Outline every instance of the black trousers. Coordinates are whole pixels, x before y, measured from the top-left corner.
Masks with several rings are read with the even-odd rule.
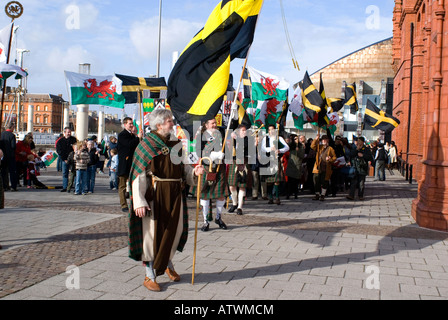
[[[354,178],[352,178],[350,187],[350,191],[349,195],[354,198],[356,189],[358,189],[358,195],[359,197],[363,197],[365,188],[366,175],[362,175],[356,174]]]

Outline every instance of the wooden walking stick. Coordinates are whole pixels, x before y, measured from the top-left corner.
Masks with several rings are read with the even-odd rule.
[[[194,285],[195,268],[196,260],[197,241],[198,225],[199,212],[200,202],[201,189],[202,175],[199,175],[198,179],[197,192],[196,216],[195,226],[194,245],[193,261],[192,274],[192,285]],[[212,172],[212,163],[211,159],[207,157],[202,157],[199,161],[198,165],[202,165],[202,161],[205,159],[209,160],[210,167],[209,171]]]

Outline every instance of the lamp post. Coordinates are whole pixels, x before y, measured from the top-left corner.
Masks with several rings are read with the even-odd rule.
[[[88,137],[88,119],[89,105],[77,105],[76,129],[76,137],[78,141],[82,141]],[[84,74],[90,75],[90,69],[91,65],[87,63],[83,63],[85,64],[79,64],[79,73]]]
[[[158,44],[157,63],[157,77],[160,77],[160,60],[161,42],[161,29],[162,11],[162,0],[160,0],[159,5],[159,18],[158,37]]]

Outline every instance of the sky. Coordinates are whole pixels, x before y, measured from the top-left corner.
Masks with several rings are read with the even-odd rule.
[[[63,70],[77,72],[80,63],[91,63],[91,75],[103,76],[115,73],[143,77],[157,74],[159,7],[160,0],[129,0],[125,1],[111,0],[68,1],[58,0],[19,0],[25,9],[23,15],[14,22],[18,27],[9,63],[21,63],[14,49],[25,49],[31,51],[23,54],[23,66],[29,73],[27,84],[29,93],[41,93],[62,94],[65,100],[69,99]],[[392,20],[394,1],[390,0],[365,1],[331,0],[265,0],[258,22],[255,37],[247,64],[258,70],[286,78],[292,85],[303,79],[306,70],[311,74],[344,56],[364,47],[392,36]],[[173,51],[181,52],[192,38],[203,26],[219,0],[162,0],[162,18],[160,74],[168,80],[172,67]],[[285,32],[280,5],[283,4],[288,33],[300,71],[294,68]],[[237,87],[244,60],[236,59],[232,62],[231,69]],[[0,29],[11,22],[2,9],[0,15]],[[123,113],[116,109],[106,108],[106,113]],[[17,86],[12,77],[7,86]],[[132,113],[133,106],[125,108],[127,113]]]

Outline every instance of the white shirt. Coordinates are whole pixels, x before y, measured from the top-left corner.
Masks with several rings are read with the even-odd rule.
[[[270,141],[274,140],[269,136],[267,136],[263,138],[262,143],[261,149],[264,153],[268,153],[273,151],[275,148],[276,147],[271,144],[273,143],[270,143],[271,146],[268,150],[266,146],[268,137],[272,140]],[[284,147],[280,149],[279,148],[279,153],[285,153],[289,151],[290,149],[288,145],[282,137],[280,135],[279,140],[279,141]]]

